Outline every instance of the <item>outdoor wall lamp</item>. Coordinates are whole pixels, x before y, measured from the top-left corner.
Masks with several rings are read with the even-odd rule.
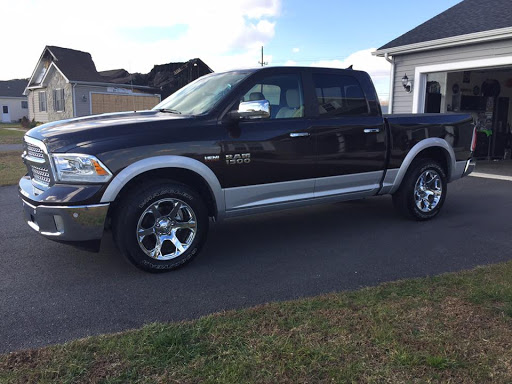
[[[407,76],[407,74],[406,73],[402,79],[402,84],[404,88],[407,93],[411,93],[412,91],[413,84],[412,83]]]
[[[86,95],[82,95],[82,101],[85,102],[87,101],[87,99]]]

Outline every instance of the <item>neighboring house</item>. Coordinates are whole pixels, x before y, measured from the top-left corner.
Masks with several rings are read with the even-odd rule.
[[[25,94],[28,95],[29,113],[29,118],[39,122],[45,122],[100,113],[150,109],[160,101],[160,90],[148,86],[114,83],[107,77],[102,76],[97,70],[90,54],[85,52],[70,49],[51,46],[46,46],[36,66],[25,90]]]
[[[512,9],[510,0],[465,0],[437,16],[381,47],[373,54],[387,59],[392,64],[389,109],[389,113],[423,113],[466,112],[472,114],[479,130],[477,157],[498,158],[503,157],[507,143],[510,138],[510,126],[512,122]]]
[[[5,123],[17,122],[24,117],[28,117],[28,98],[23,94],[28,82],[26,79],[15,79],[17,80],[0,81],[0,108],[1,118],[0,122]]]
[[[213,72],[213,70],[204,63],[201,59],[196,58],[185,62],[178,62],[159,65],[155,65],[151,71],[147,74],[142,74],[138,73],[132,74],[123,69],[121,69],[99,72],[102,76],[109,79],[109,81],[116,83],[131,83],[137,85],[145,85],[160,89],[161,97],[165,98],[192,81],[202,76]]]

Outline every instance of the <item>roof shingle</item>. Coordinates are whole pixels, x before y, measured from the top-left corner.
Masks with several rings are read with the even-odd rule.
[[[15,80],[4,81],[0,81],[0,97],[24,97],[23,93],[28,83],[28,79],[13,79]]]
[[[91,56],[89,53],[71,49],[52,46],[45,47],[52,53],[56,60],[56,65],[69,81],[100,82],[104,80],[97,71]]]
[[[512,27],[512,4],[511,0],[465,0],[422,24],[390,42],[378,49],[379,51],[392,48],[429,41],[486,31],[510,27]]]

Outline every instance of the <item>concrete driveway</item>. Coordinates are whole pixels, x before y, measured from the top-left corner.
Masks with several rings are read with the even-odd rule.
[[[205,249],[197,259],[184,268],[170,273],[153,275],[139,271],[123,260],[107,235],[99,254],[91,254],[49,241],[32,232],[22,220],[20,202],[16,195],[16,187],[0,187],[0,352],[36,347],[92,335],[134,328],[150,322],[190,319],[213,312],[361,287],[398,279],[444,273],[512,259],[511,245],[512,223],[512,181],[470,177],[450,185],[443,214],[431,222],[419,223],[405,220],[395,214],[389,197],[384,197],[237,219],[212,225]]]

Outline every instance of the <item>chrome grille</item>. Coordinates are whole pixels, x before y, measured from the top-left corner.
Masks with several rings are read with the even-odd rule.
[[[50,175],[48,169],[45,167],[41,167],[33,165],[30,165],[31,171],[32,171],[32,175],[34,180],[49,186],[50,182]]]
[[[26,143],[27,149],[27,154],[32,157],[42,159],[44,158],[44,154],[41,148],[38,147],[29,143]]]
[[[33,138],[25,136],[25,140],[24,147],[25,151],[23,156],[22,156],[27,167],[29,175],[34,183],[34,186],[44,189],[49,186],[52,182],[51,170],[48,155],[44,143]]]

